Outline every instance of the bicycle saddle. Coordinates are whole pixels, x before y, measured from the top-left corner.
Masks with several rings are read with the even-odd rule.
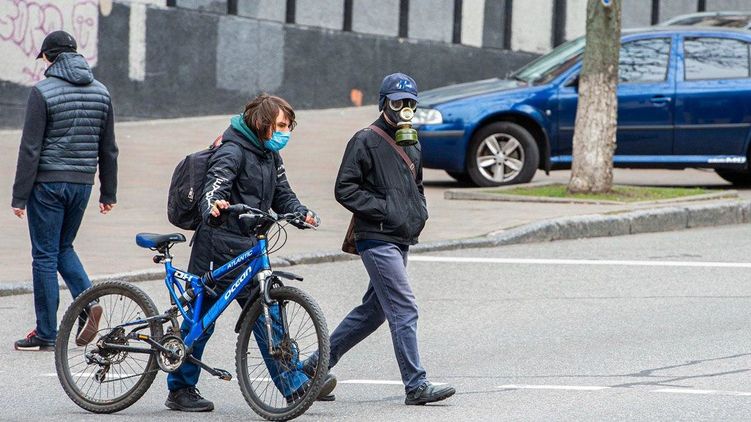
[[[136,241],[137,245],[144,248],[159,249],[173,243],[181,243],[187,241],[184,235],[180,233],[165,234],[143,233],[136,234]]]

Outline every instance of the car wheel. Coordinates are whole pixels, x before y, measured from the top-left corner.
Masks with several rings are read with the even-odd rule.
[[[720,177],[736,186],[751,186],[751,172],[747,171],[732,170],[726,169],[715,169],[715,171]]]
[[[534,138],[526,129],[517,124],[509,122],[497,122],[481,128],[473,137],[469,147],[467,158],[467,173],[472,182],[476,185],[486,187],[530,182],[536,172],[539,161],[539,151]]]
[[[464,183],[472,183],[472,181],[468,174],[463,172],[446,171],[447,174],[454,179],[459,182]]]

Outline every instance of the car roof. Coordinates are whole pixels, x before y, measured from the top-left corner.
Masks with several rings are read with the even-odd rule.
[[[649,27],[629,29],[622,30],[622,35],[631,35],[657,33],[675,34],[698,33],[720,33],[749,35],[749,31],[746,29],[735,28],[713,27],[681,26],[653,26]]]
[[[701,12],[679,15],[671,18],[661,23],[665,23],[669,22],[674,21],[692,18],[710,17],[717,16],[742,16],[751,17],[751,12],[747,11],[704,11],[706,12]]]

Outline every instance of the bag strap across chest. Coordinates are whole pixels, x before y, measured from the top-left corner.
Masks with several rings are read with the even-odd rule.
[[[406,164],[415,179],[417,177],[415,165],[406,153],[404,149],[398,146],[393,138],[380,128],[374,125],[370,125],[368,129],[372,130],[380,136],[393,148]]]

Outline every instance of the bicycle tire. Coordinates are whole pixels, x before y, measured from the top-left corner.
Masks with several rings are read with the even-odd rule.
[[[158,315],[157,308],[151,299],[144,291],[137,287],[127,283],[115,281],[110,281],[95,285],[80,294],[73,302],[67,310],[62,320],[55,345],[55,361],[58,378],[65,392],[73,402],[83,409],[95,413],[113,413],[128,408],[142,397],[154,381],[158,367],[155,355],[144,355],[149,357],[141,375],[132,387],[121,396],[115,399],[102,401],[96,401],[88,397],[78,388],[77,383],[72,374],[68,355],[70,338],[79,315],[86,305],[97,299],[105,298],[109,295],[118,295],[129,299],[139,307],[143,313],[142,317],[149,317]],[[151,323],[149,328],[151,337],[158,341],[162,336],[162,325],[157,323]],[[100,327],[102,322],[107,322],[104,311],[100,324],[98,334],[106,331]],[[121,380],[125,378],[136,378],[136,376],[125,376],[119,375]],[[89,345],[83,346],[85,350],[96,341],[92,341]]]
[[[258,298],[246,315],[239,331],[236,352],[236,367],[238,380],[243,396],[253,411],[265,419],[273,421],[283,421],[293,419],[303,414],[315,401],[322,387],[328,371],[317,371],[312,379],[309,387],[301,399],[293,402],[292,406],[282,411],[276,411],[272,409],[258,398],[253,390],[247,364],[249,341],[253,341],[253,327],[262,313],[262,298]],[[270,290],[270,297],[274,302],[284,301],[298,303],[311,319],[316,332],[316,340],[319,352],[318,367],[328,368],[329,354],[329,337],[325,319],[319,306],[306,292],[293,287],[285,286]]]

